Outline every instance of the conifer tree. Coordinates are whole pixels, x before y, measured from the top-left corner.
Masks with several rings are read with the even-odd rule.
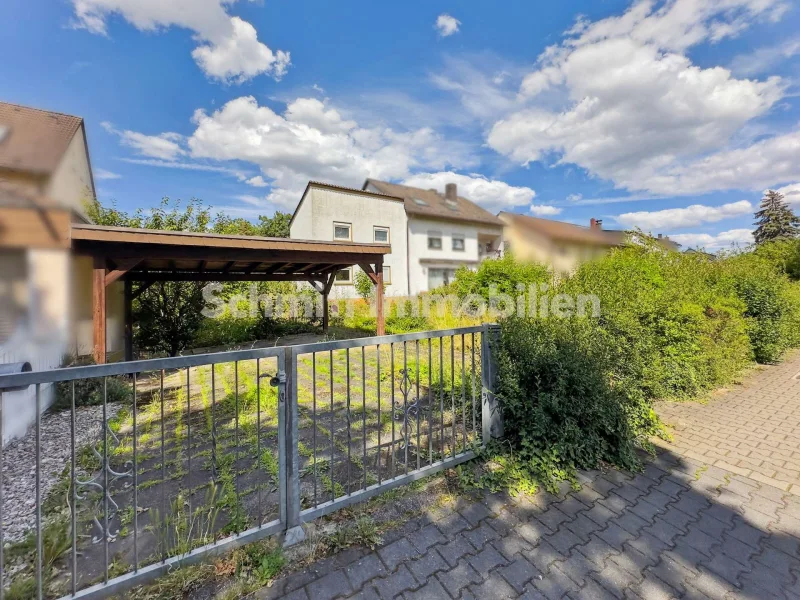
[[[761,202],[759,209],[755,214],[756,219],[754,237],[757,245],[774,240],[794,238],[800,234],[800,219],[784,201],[784,196],[776,191],[768,190]]]

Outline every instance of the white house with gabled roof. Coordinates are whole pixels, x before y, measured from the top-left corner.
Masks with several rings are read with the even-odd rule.
[[[448,184],[443,192],[433,189],[426,190],[367,178],[361,190],[316,182],[309,183],[292,217],[290,224],[290,237],[296,239],[331,240],[389,243],[393,250],[385,257],[384,268],[385,292],[387,296],[410,296],[429,291],[449,282],[460,266],[475,268],[482,259],[496,256],[502,247],[503,221],[467,199],[457,195],[456,184]],[[354,283],[356,266],[338,272],[333,294],[342,298],[356,297]]]

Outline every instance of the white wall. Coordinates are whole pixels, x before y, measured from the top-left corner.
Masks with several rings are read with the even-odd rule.
[[[501,227],[482,226],[475,224],[421,218],[414,216],[409,219],[410,277],[411,296],[428,290],[428,268],[456,269],[461,265],[466,265],[472,268],[476,268],[480,258],[478,248],[478,235],[483,234],[500,237],[502,231]],[[442,250],[428,249],[428,238],[430,232],[440,232],[442,239]],[[465,251],[453,251],[452,240],[454,236],[463,236],[465,243]]]
[[[75,210],[83,214],[83,201],[93,193],[91,172],[84,135],[83,124],[74,135],[58,166],[52,174],[45,190],[46,195]]]
[[[291,224],[290,237],[294,239],[334,241],[334,222],[351,223],[352,242],[373,243],[373,226],[388,227],[390,231],[391,254],[384,256],[384,266],[391,267],[391,283],[385,286],[385,296],[402,296],[408,294],[407,245],[407,220],[403,202],[369,195],[310,186]],[[332,296],[338,298],[350,298],[358,296],[353,285],[334,284]]]

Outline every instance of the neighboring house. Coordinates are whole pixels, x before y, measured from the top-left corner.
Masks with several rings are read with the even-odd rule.
[[[603,230],[601,220],[591,219],[589,227],[558,221],[527,216],[515,213],[501,212],[498,217],[505,223],[504,238],[504,250],[510,250],[518,257],[524,260],[531,260],[548,265],[557,273],[565,273],[573,270],[582,263],[601,256],[611,248],[623,245],[626,240],[626,232],[619,230]],[[678,244],[659,234],[657,238],[659,243],[667,249],[677,250]]]
[[[91,258],[73,256],[70,250],[70,224],[87,222],[82,209],[84,200],[94,198],[95,192],[83,119],[77,117],[0,102],[0,363],[30,362],[34,370],[60,367],[64,356],[89,354],[92,350]],[[30,391],[3,394],[4,440],[22,434],[35,415],[32,395]],[[122,294],[120,285],[109,290],[108,309],[112,324],[109,335],[109,349],[122,351]],[[43,405],[48,406],[51,399],[50,390],[43,389]]]
[[[410,296],[431,290],[449,282],[459,266],[475,268],[482,259],[497,256],[502,246],[503,223],[497,217],[465,198],[458,196],[455,184],[448,184],[443,195],[436,190],[425,190],[371,179],[367,179],[361,190],[314,182],[309,183],[295,211],[290,224],[290,238],[300,239],[390,243],[393,252],[385,258],[384,269],[387,296]],[[354,286],[355,267],[338,272],[333,295],[345,298],[357,296]]]

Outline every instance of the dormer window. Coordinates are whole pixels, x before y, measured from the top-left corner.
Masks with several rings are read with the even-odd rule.
[[[428,204],[426,201],[420,198],[416,198],[417,197],[413,198],[413,200],[414,203],[420,206],[427,206]]]
[[[0,125],[0,143],[1,143],[7,138],[9,133],[10,133],[10,127],[2,125]]]

